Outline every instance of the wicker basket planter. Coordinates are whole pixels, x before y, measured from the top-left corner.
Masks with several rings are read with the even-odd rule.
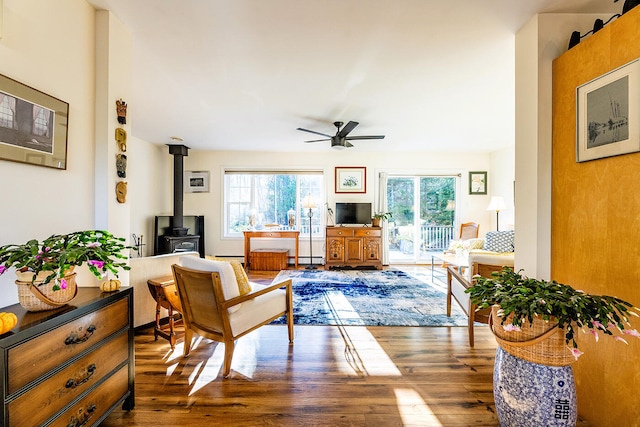
[[[480,309],[491,308],[490,327],[499,345],[494,366],[494,399],[500,426],[535,426],[574,427],[577,417],[576,390],[571,364],[582,354],[576,341],[576,333],[586,329],[597,338],[601,335],[613,337],[626,342],[618,333],[640,337],[636,329],[624,330],[631,327],[628,317],[639,310],[630,303],[613,296],[589,294],[559,282],[530,278],[507,267],[489,277],[474,277],[475,283],[467,289],[471,299]],[[505,317],[498,317],[499,308],[510,314]]]
[[[63,306],[70,302],[77,294],[76,273],[71,269],[64,277],[67,283],[67,288],[53,291],[51,284],[40,286],[44,280],[51,272],[41,272],[32,284],[33,273],[25,273],[17,272],[18,278],[15,283],[18,287],[18,296],[20,305],[28,311],[35,312],[55,309]]]
[[[547,322],[539,318],[534,318],[534,323],[524,322],[521,326],[520,331],[505,331],[501,324],[503,319],[497,316],[499,306],[493,305],[490,322],[491,330],[501,348],[513,355],[527,361],[548,366],[567,366],[576,361],[565,341],[565,331],[552,322]],[[511,316],[504,323],[511,324]]]

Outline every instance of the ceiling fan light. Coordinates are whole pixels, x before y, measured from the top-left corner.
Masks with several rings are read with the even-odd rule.
[[[338,150],[344,150],[346,147],[342,145],[333,145],[332,143],[332,148]]]

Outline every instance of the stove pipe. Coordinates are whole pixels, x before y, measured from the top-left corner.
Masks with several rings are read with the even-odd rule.
[[[172,231],[174,236],[186,236],[188,229],[183,226],[183,207],[184,195],[183,191],[184,187],[184,168],[183,161],[185,156],[188,156],[188,150],[189,148],[183,145],[176,145],[168,144],[169,148],[169,153],[174,156],[174,194],[173,225],[173,229]]]

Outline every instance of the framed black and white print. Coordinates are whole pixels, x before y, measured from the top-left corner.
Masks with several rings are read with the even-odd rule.
[[[469,173],[469,195],[487,195],[487,171],[473,171]]]
[[[581,162],[640,151],[640,135],[639,131],[640,111],[640,89],[639,80],[640,60],[637,59],[578,87],[576,96],[577,102],[576,161]]]
[[[184,178],[184,191],[187,193],[192,193],[209,192],[209,171],[186,171]]]
[[[65,170],[67,166],[67,144],[69,104],[10,78],[0,74],[0,159]]]

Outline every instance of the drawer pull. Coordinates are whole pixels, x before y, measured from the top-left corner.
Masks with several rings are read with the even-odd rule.
[[[95,372],[96,368],[96,364],[90,364],[87,368],[87,375],[83,378],[79,380],[74,379],[72,378],[68,379],[68,380],[65,385],[66,388],[74,388],[86,382],[92,377]]]
[[[78,334],[74,332],[67,337],[65,341],[65,345],[79,344],[85,342],[92,336],[94,331],[96,330],[96,326],[94,325],[90,325],[87,329],[85,334],[81,335],[83,336],[78,336]]]
[[[80,427],[86,425],[87,423],[93,415],[96,409],[97,408],[95,404],[91,403],[85,408],[79,408],[77,416],[72,416],[69,423],[68,423],[67,427]]]

